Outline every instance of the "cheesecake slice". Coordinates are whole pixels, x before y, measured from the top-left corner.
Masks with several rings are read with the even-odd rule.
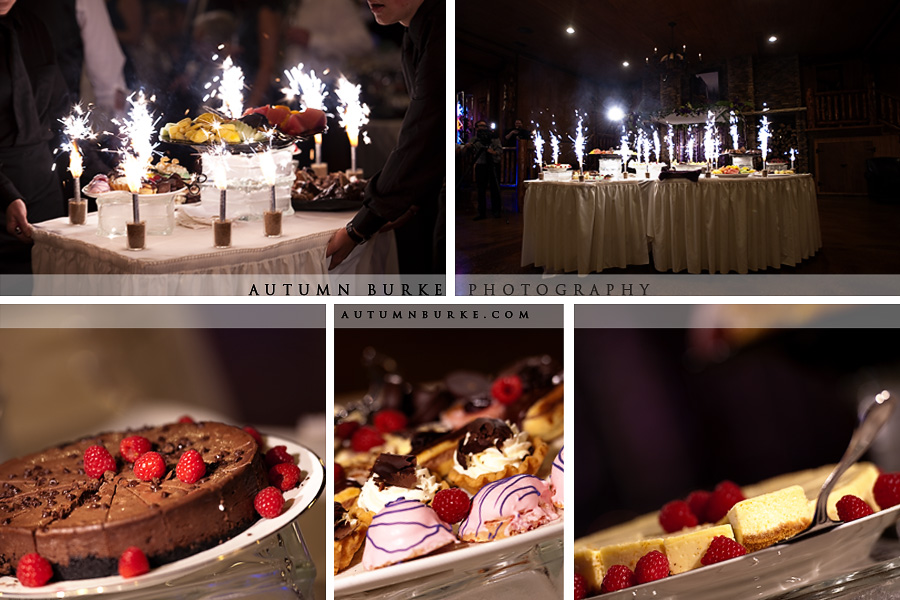
[[[723,536],[734,539],[734,534],[731,524],[704,528],[681,534],[668,537],[663,540],[664,552],[668,559],[671,575],[682,573],[702,566],[700,561],[714,537]]]
[[[735,539],[746,548],[749,553],[768,547],[793,536],[807,528],[811,522],[814,504],[807,499],[802,487],[796,485],[741,501],[734,505],[727,514],[728,520],[734,531]]]

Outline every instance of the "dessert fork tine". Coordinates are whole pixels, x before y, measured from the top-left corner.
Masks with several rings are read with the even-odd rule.
[[[840,524],[829,519],[827,512],[828,498],[842,474],[863,455],[871,445],[880,430],[887,421],[894,410],[897,400],[887,389],[875,396],[874,402],[870,405],[853,434],[843,457],[826,479],[819,493],[812,522],[807,529],[785,541],[794,541],[802,537],[810,536]]]

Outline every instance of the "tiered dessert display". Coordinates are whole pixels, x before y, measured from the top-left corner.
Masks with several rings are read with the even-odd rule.
[[[495,377],[473,372],[451,372],[442,382],[413,385],[391,372],[363,399],[335,408],[335,560],[336,592],[342,591],[370,570],[388,577],[397,564],[415,559],[425,574],[431,562],[462,558],[475,547],[518,536],[542,542],[545,531],[560,536],[563,511],[563,415],[561,366],[546,355],[521,360]],[[439,556],[430,555],[441,548]]]
[[[215,422],[195,423],[187,417],[176,423],[93,436],[0,464],[0,594],[17,594],[32,586],[60,598],[93,590],[111,590],[170,581],[182,573],[201,570],[250,545],[264,543],[264,539],[290,523],[317,498],[324,486],[324,475],[318,458],[303,447],[271,437],[265,438],[251,428],[239,428]]]

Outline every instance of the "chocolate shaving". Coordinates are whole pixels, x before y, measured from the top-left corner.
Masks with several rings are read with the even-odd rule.
[[[334,541],[339,541],[351,534],[354,528],[350,522],[348,514],[340,503],[334,501]]]
[[[465,469],[470,465],[468,460],[471,455],[478,454],[491,447],[495,447],[500,450],[503,442],[513,436],[511,428],[502,420],[487,418],[480,418],[474,420],[463,428],[464,434],[458,445],[457,460]]]
[[[417,482],[416,470],[417,464],[415,455],[399,455],[382,453],[376,460],[372,468],[372,472],[375,481],[382,490],[389,486],[402,487],[408,489],[415,489]]]

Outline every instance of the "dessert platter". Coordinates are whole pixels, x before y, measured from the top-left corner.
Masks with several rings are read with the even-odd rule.
[[[155,427],[99,434],[0,464],[0,598],[62,597],[126,593],[165,585],[166,593],[196,586],[208,586],[215,577],[218,594],[239,579],[255,578],[258,585],[273,585],[273,572],[281,587],[295,575],[283,563],[292,560],[285,549],[299,545],[296,564],[303,563],[302,539],[294,520],[316,501],[324,487],[324,468],[320,458],[303,446],[284,439],[214,422],[178,422]],[[45,578],[34,578],[46,568]]]
[[[712,171],[712,174],[718,178],[745,178],[757,172],[751,167],[738,167],[733,165],[729,165]]]
[[[532,356],[515,363],[495,376],[472,372],[449,372],[443,381],[413,385],[394,373],[386,373],[361,400],[351,400],[335,408],[335,595],[346,596],[448,572],[458,578],[468,568],[483,572],[511,557],[520,557],[543,543],[561,543],[564,517],[563,482],[564,477],[562,367],[548,356]]]
[[[841,478],[828,498],[827,511],[830,520],[844,522],[817,535],[793,538],[812,522],[816,495],[834,465],[786,475],[741,488],[730,482],[722,482],[713,492],[695,491],[685,500],[674,500],[655,512],[575,541],[575,569],[584,579],[589,596],[643,598],[672,597],[680,595],[702,599],[720,597],[724,588],[765,598],[851,576],[869,570],[900,569],[900,564],[888,565],[874,549],[883,533],[898,523],[900,504],[889,505],[900,491],[900,474],[882,474],[873,463],[855,463]],[[664,573],[654,576],[650,564],[656,559],[667,562]],[[619,574],[631,584],[620,588],[613,582]],[[896,559],[896,548],[886,558]],[[843,500],[850,495],[857,500]]]

